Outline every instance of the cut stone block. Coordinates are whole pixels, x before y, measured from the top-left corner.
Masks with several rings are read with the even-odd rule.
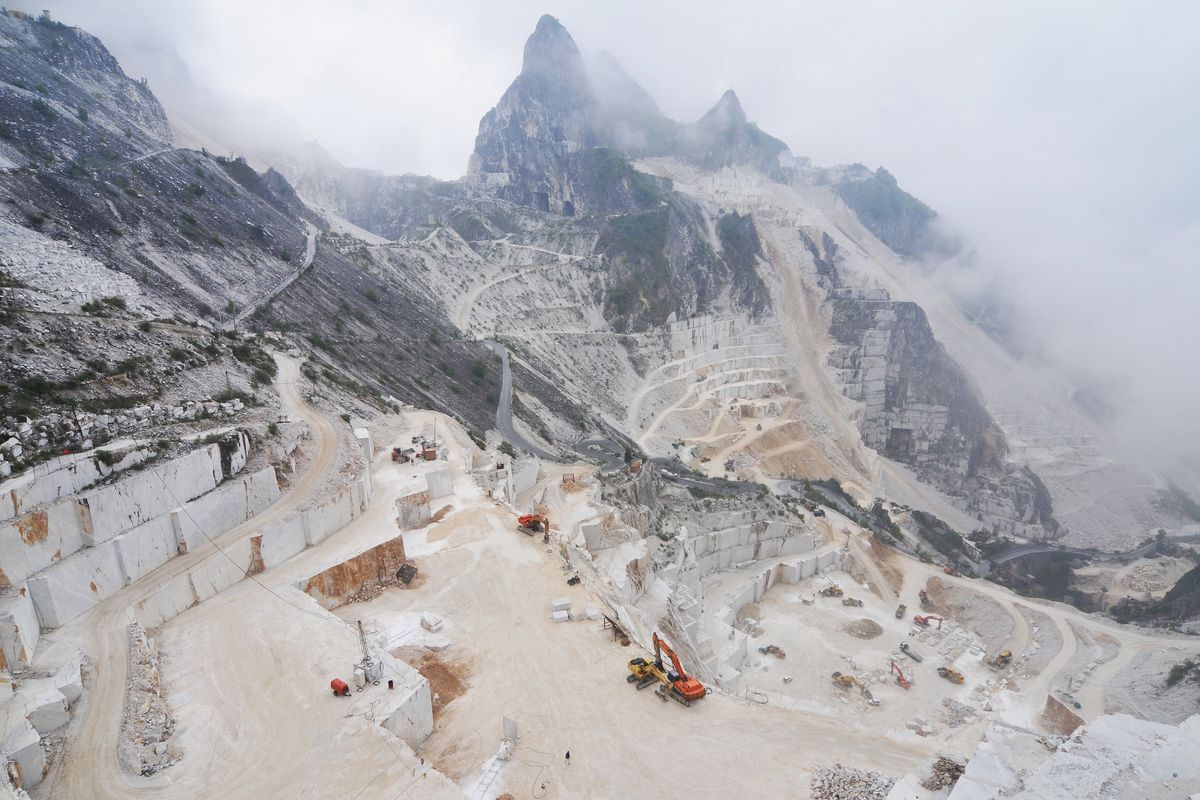
[[[0,598],[0,654],[3,662],[0,666],[12,669],[28,667],[34,655],[40,636],[40,625],[27,585],[23,584]]]
[[[571,606],[571,599],[563,597],[565,598],[559,598],[552,601],[552,611],[562,611],[569,610]]]
[[[29,578],[28,586],[39,620],[44,628],[58,628],[125,586],[125,577],[115,545],[110,541],[82,551]]]
[[[569,619],[569,612],[565,610],[557,611],[552,612],[551,617],[554,622],[567,622]]]
[[[63,694],[58,690],[48,686],[43,688],[23,689],[18,693],[18,701],[24,699],[27,717],[34,728],[40,735],[44,736],[66,725],[70,718],[67,701]]]

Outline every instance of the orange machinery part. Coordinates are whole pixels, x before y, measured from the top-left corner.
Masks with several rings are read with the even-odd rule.
[[[705,696],[707,691],[703,684],[698,680],[687,675],[675,653],[655,632],[652,637],[655,648],[656,661],[661,665],[661,652],[665,652],[671,661],[678,678],[671,682],[674,687],[686,700],[694,700]]]

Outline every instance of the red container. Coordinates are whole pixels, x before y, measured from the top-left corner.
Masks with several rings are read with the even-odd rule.
[[[335,678],[331,680],[330,686],[336,696],[348,696],[350,692],[349,688],[345,681],[339,678]]]

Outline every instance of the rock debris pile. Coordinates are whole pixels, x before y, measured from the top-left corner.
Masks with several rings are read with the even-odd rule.
[[[972,707],[956,701],[950,698],[944,698],[941,703],[946,710],[946,725],[951,728],[956,728],[960,726],[974,721],[978,715],[977,710]]]
[[[877,623],[872,620],[864,618],[844,626],[843,630],[850,635],[860,639],[866,640],[873,639],[879,636],[883,633],[883,628]]]
[[[160,656],[154,641],[140,624],[130,625],[130,673],[128,679],[125,711],[122,724],[123,733],[119,746],[121,761],[127,769],[144,776],[149,776],[178,762],[182,754],[178,747],[170,743],[175,722],[163,691],[160,672]]]
[[[931,766],[931,776],[924,780],[921,785],[925,788],[931,790],[952,786],[964,772],[966,768],[965,764],[944,756],[939,756]]]
[[[1141,592],[1150,592],[1161,591],[1167,588],[1167,583],[1162,579],[1160,566],[1153,564],[1142,564],[1131,569],[1128,574],[1121,579],[1121,585],[1130,590]]]
[[[812,797],[816,800],[886,800],[896,780],[872,771],[859,770],[836,764],[834,766],[820,768],[813,775],[811,786]]]

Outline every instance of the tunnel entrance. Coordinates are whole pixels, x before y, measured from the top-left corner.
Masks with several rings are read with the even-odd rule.
[[[550,208],[549,199],[549,194],[546,192],[533,192],[534,206],[538,211],[549,212]]]
[[[576,213],[575,207],[572,201],[563,201],[563,215],[574,217]]]

